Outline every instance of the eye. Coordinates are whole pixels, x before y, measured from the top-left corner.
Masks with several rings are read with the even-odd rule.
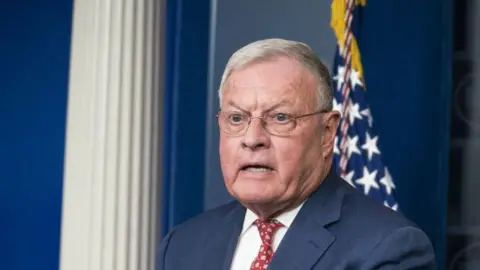
[[[235,124],[241,123],[244,119],[245,118],[244,115],[237,113],[231,113],[228,118],[229,122]]]
[[[284,113],[276,113],[273,118],[274,118],[274,120],[280,123],[284,122],[288,122],[290,120],[290,116]]]

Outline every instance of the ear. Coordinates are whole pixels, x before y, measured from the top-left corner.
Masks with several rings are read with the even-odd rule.
[[[341,117],[339,112],[334,110],[335,111],[329,111],[324,114],[323,129],[323,134],[322,147],[323,157],[326,158],[332,155],[334,148],[335,137],[337,132],[338,127]]]

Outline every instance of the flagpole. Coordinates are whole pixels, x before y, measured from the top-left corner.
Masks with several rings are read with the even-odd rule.
[[[348,161],[348,154],[347,150],[348,144],[348,140],[347,133],[349,129],[350,125],[348,120],[348,116],[350,103],[351,80],[350,82],[351,62],[352,53],[350,47],[353,35],[352,30],[353,13],[354,5],[354,0],[345,0],[347,7],[345,10],[345,29],[343,43],[340,47],[341,51],[341,57],[344,63],[345,69],[342,88],[342,119],[340,127],[341,133],[340,149],[341,154],[340,163],[340,174],[342,177],[346,175],[346,168]]]

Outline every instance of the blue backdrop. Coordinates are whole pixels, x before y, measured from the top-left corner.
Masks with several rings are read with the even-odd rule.
[[[61,213],[63,163],[69,57],[70,47],[70,33],[72,13],[72,1],[47,1],[17,0],[15,1],[1,1],[0,6],[0,214],[0,269],[5,270],[58,269]]]
[[[384,158],[397,185],[396,197],[404,213],[423,228],[431,238],[435,247],[440,267],[443,263],[445,247],[446,202],[448,175],[448,157],[451,72],[451,35],[452,15],[451,0],[368,1],[359,35],[360,45],[368,89],[368,97],[376,125]],[[175,1],[167,1],[167,49],[166,78],[170,79],[165,87],[166,116],[172,121],[166,122],[164,142],[166,146],[164,176],[163,234],[173,226],[203,211],[204,198],[205,170],[218,170],[218,166],[203,167],[206,158],[204,152],[207,133],[205,116],[209,117],[206,106],[208,102],[207,88],[206,72],[208,67],[208,60],[203,53],[207,52],[209,28],[209,1],[189,0]],[[312,36],[320,33],[299,27],[298,31],[311,31]],[[238,33],[232,31],[231,35],[237,37]],[[247,14],[234,14],[241,17]],[[243,29],[248,32],[256,29]]]
[[[445,252],[446,213],[449,159],[451,71],[452,38],[451,32],[453,12],[451,0],[432,0],[418,1],[369,1],[363,15],[363,26],[360,30],[359,44],[362,54],[366,81],[368,85],[367,96],[370,102],[376,127],[380,136],[380,146],[391,173],[397,186],[397,197],[402,211],[428,233],[435,247],[439,263],[442,268]]]
[[[164,136],[162,214],[162,235],[165,235],[170,228],[203,210],[204,181],[203,176],[206,168],[204,168],[205,136],[206,131],[205,126],[208,69],[207,71],[210,12],[210,0],[173,0],[166,2],[166,45],[164,115],[165,119]]]

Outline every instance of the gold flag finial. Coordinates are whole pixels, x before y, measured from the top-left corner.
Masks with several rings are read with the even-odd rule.
[[[347,8],[345,0],[333,0],[331,6],[331,22],[330,24],[335,34],[337,41],[337,43],[341,51],[343,51],[345,42],[344,38],[346,35],[346,12]],[[363,68],[361,62],[360,52],[356,38],[353,34],[349,48],[351,52],[352,60],[352,68],[357,71],[361,80],[363,80]],[[355,0],[355,4],[357,5],[366,6],[366,0]]]

